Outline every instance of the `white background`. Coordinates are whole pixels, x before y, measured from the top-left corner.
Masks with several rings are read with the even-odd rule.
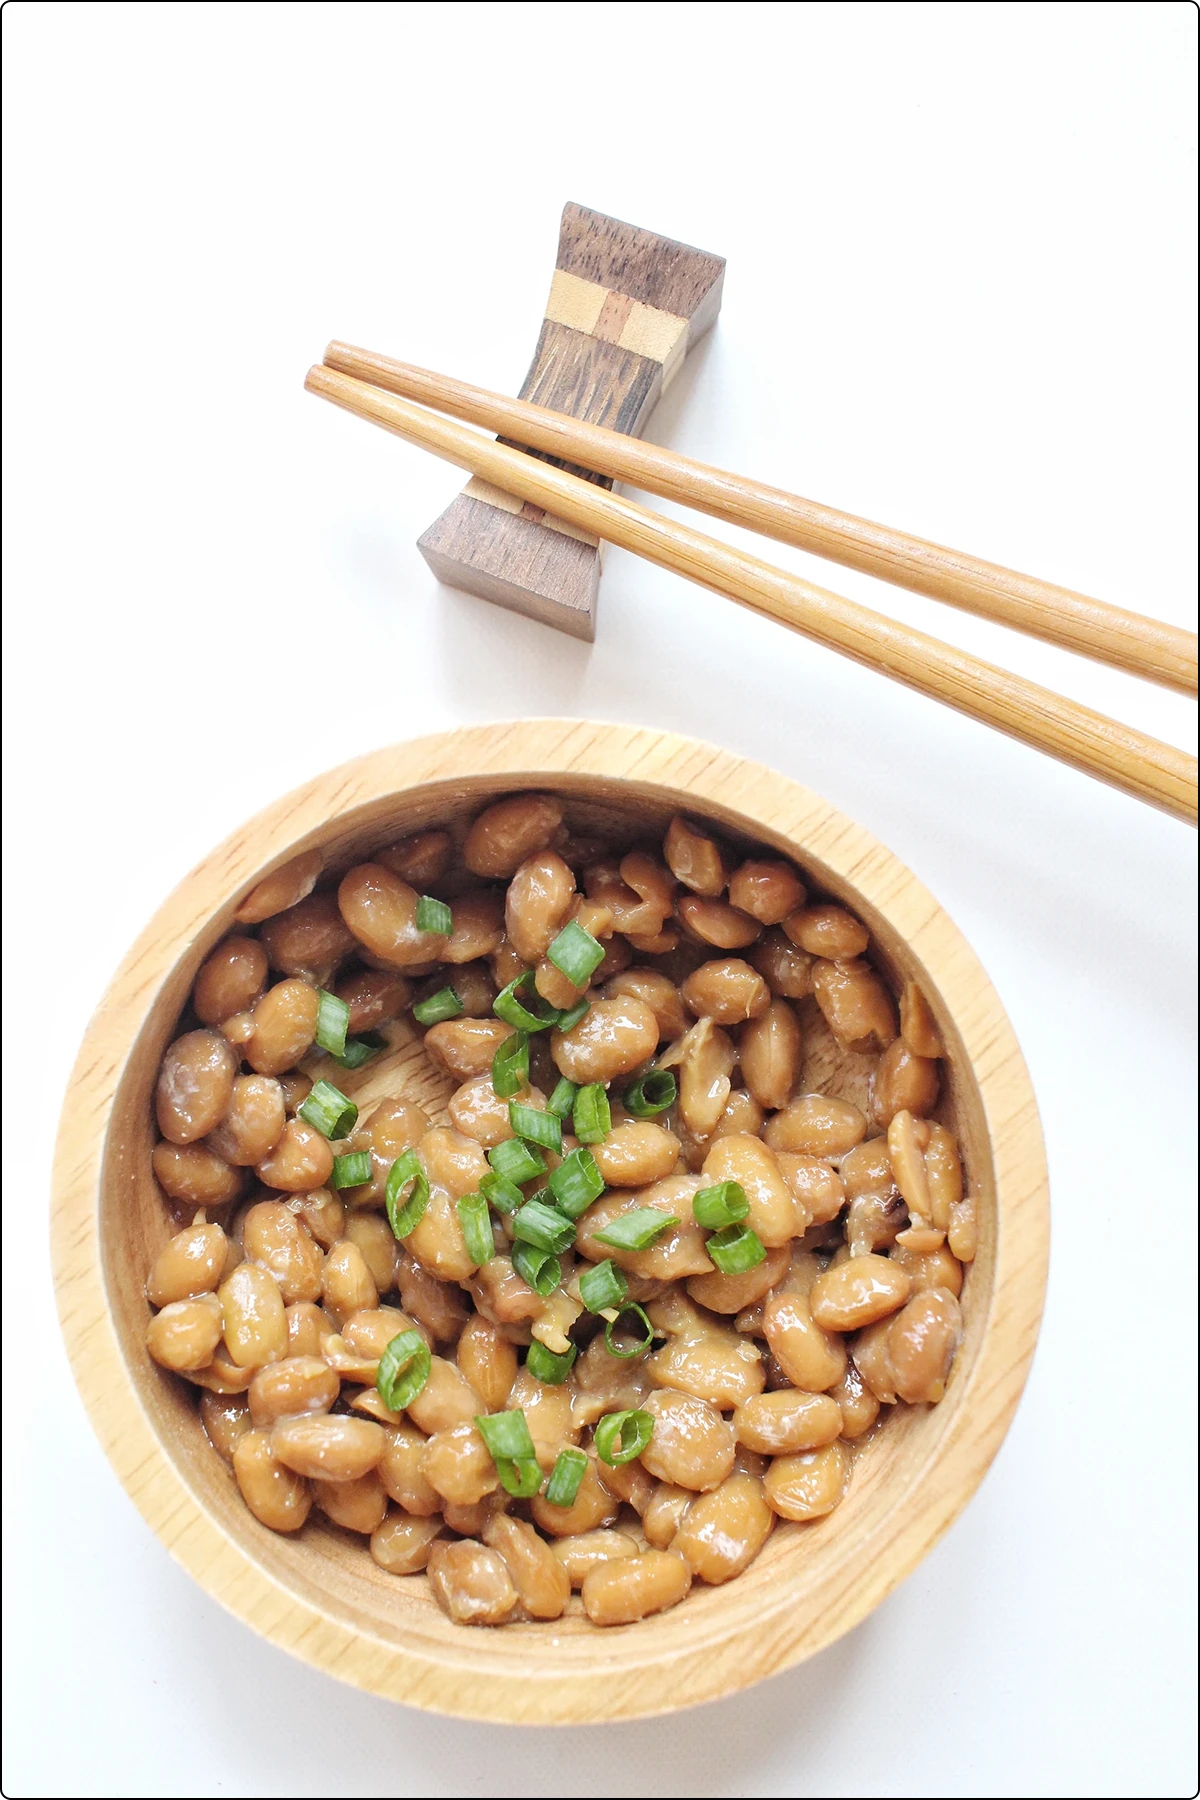
[[[562,203],[570,198],[728,256],[725,312],[652,421],[649,434],[680,449],[1180,623],[1191,623],[1195,9],[1190,5],[32,6],[5,7],[9,944],[5,1189],[9,1660],[5,1792],[11,1795],[484,1796],[526,1792],[679,1796],[1163,1796],[1190,1793],[1194,1179],[1193,832],[622,553],[609,557],[594,648],[436,586],[413,542],[459,487],[457,473],[303,394],[303,372],[334,335],[516,391],[543,313]],[[615,1729],[528,1733],[436,1719],[347,1690],[260,1642],[180,1574],[117,1486],[75,1399],[52,1310],[46,1244],[47,1181],[55,1121],[80,1035],[114,965],[168,889],[219,839],[274,796],[356,752],[464,721],[544,713],[671,726],[756,757],[811,785],[889,844],[944,902],[990,970],[1022,1041],[1042,1108],[1053,1183],[1054,1269],[1036,1369],[1009,1439],[965,1517],[902,1590],[847,1639],[806,1666],[706,1710]],[[774,546],[778,560],[1181,745],[1195,735],[1195,703]]]

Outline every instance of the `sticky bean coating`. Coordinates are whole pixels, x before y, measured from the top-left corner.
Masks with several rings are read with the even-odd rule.
[[[243,1246],[247,1259],[260,1264],[273,1275],[287,1304],[304,1301],[316,1302],[322,1293],[323,1254],[300,1221],[284,1203],[267,1201],[251,1206],[243,1222]]]
[[[186,1228],[173,1236],[156,1257],[146,1284],[146,1295],[151,1304],[161,1308],[173,1302],[213,1292],[223,1278],[229,1241],[220,1225],[211,1222]]]
[[[206,1145],[226,1162],[239,1167],[253,1166],[261,1162],[277,1145],[285,1129],[286,1115],[282,1086],[275,1078],[261,1075],[241,1075],[234,1080],[229,1107],[220,1125],[207,1136]]]
[[[899,1110],[906,1110],[918,1117],[926,1116],[936,1104],[939,1088],[938,1062],[915,1054],[902,1038],[896,1038],[883,1053],[875,1073],[873,1091],[873,1116],[876,1124],[886,1129]]]
[[[813,958],[794,944],[780,928],[771,928],[750,950],[748,958],[764,977],[772,991],[778,997],[795,1000],[802,999],[812,991],[812,974]]]
[[[519,1596],[504,1560],[498,1553],[471,1539],[453,1542],[439,1539],[432,1547],[427,1567],[430,1588],[437,1602],[455,1623],[465,1625],[493,1626],[505,1623],[516,1610]]]
[[[631,1120],[615,1126],[602,1142],[588,1146],[602,1177],[612,1187],[639,1187],[666,1179],[675,1170],[680,1154],[680,1140],[665,1127],[650,1120]]]
[[[273,969],[287,976],[302,977],[320,988],[328,986],[337,967],[356,947],[354,936],[341,916],[335,895],[329,893],[313,894],[269,920],[262,928],[261,942]]]
[[[297,855],[262,879],[242,901],[235,916],[239,923],[256,924],[299,902],[312,891],[323,867],[321,851],[313,849]]]
[[[534,1619],[554,1619],[560,1617],[570,1596],[570,1583],[567,1571],[548,1545],[528,1523],[498,1512],[485,1523],[482,1535],[486,1545],[502,1556],[526,1613]]]
[[[387,1497],[375,1473],[371,1472],[353,1481],[338,1481],[316,1478],[311,1481],[314,1504],[335,1524],[364,1536],[371,1536],[386,1517],[388,1506]]]
[[[659,1040],[657,1019],[647,1004],[633,996],[622,996],[615,999],[594,1001],[584,1018],[568,1032],[554,1031],[551,1036],[551,1054],[560,1073],[578,1084],[606,1082],[633,1071],[654,1054]]]
[[[737,1447],[733,1429],[714,1406],[689,1394],[660,1390],[646,1397],[645,1408],[654,1419],[654,1433],[640,1460],[649,1473],[678,1486],[702,1492],[718,1486],[731,1471]]]
[[[727,1274],[717,1271],[692,1277],[687,1284],[688,1294],[695,1302],[715,1313],[726,1315],[738,1314],[762,1300],[787,1272],[791,1253],[790,1242],[769,1249],[763,1261],[752,1269],[737,1274]]]
[[[245,1057],[255,1072],[268,1075],[282,1075],[293,1068],[315,1041],[319,1001],[317,988],[309,981],[293,978],[276,983],[260,1000],[253,1013],[254,1031],[244,1048]]]
[[[680,991],[666,975],[658,971],[635,967],[616,973],[605,983],[603,998],[634,997],[644,1002],[654,1014],[658,1023],[660,1040],[669,1041],[681,1036],[688,1028],[688,1015],[680,997]]]
[[[399,972],[365,969],[339,981],[333,991],[349,1008],[347,1031],[351,1036],[372,1030],[399,1017],[412,999],[412,983]]]
[[[146,1333],[146,1342],[150,1355],[162,1366],[180,1373],[203,1369],[211,1360],[222,1335],[222,1310],[212,1295],[170,1302],[150,1320]]]
[[[867,1122],[860,1110],[848,1101],[814,1093],[801,1095],[769,1121],[764,1133],[765,1139],[772,1149],[826,1158],[844,1155],[865,1138]]]
[[[392,1291],[396,1287],[401,1254],[400,1248],[385,1217],[381,1214],[369,1211],[357,1211],[345,1217],[342,1235],[359,1249],[378,1294],[382,1295]]]
[[[223,1337],[231,1360],[238,1368],[255,1368],[281,1359],[288,1351],[288,1329],[283,1297],[277,1282],[267,1270],[249,1262],[243,1262],[224,1280],[218,1292],[223,1314]]]
[[[751,1474],[735,1471],[717,1488],[692,1500],[671,1543],[671,1550],[684,1558],[694,1577],[715,1586],[736,1577],[755,1559],[773,1528],[775,1517],[764,1496],[763,1482]]]
[[[496,1018],[460,1018],[440,1022],[425,1032],[424,1051],[441,1067],[461,1081],[489,1074],[496,1051],[515,1028]]]
[[[377,860],[420,891],[425,891],[448,871],[453,857],[453,841],[449,832],[437,828],[407,836],[377,853]]]
[[[250,1511],[261,1523],[278,1532],[295,1532],[304,1524],[311,1510],[312,1496],[309,1483],[280,1460],[274,1453],[270,1433],[264,1430],[251,1430],[240,1437],[233,1450],[233,1468],[240,1492]]]
[[[383,1454],[385,1440],[383,1427],[367,1419],[315,1414],[280,1419],[271,1430],[271,1448],[277,1458],[298,1474],[330,1481],[353,1481],[377,1467]]]
[[[275,1147],[257,1164],[256,1172],[264,1185],[288,1192],[308,1192],[325,1186],[332,1172],[334,1157],[331,1145],[316,1127],[297,1117],[287,1121]]]
[[[802,1046],[802,1034],[795,1012],[787,1000],[774,997],[759,1015],[750,1019],[741,1033],[739,1051],[742,1073],[749,1091],[761,1107],[775,1109],[786,1107],[800,1070]]]
[[[446,937],[418,929],[416,920],[420,896],[415,889],[380,863],[363,863],[350,870],[339,885],[337,902],[343,920],[355,939],[388,968],[404,970],[437,960],[445,949]]]
[[[472,824],[463,846],[463,862],[472,873],[490,879],[509,879],[526,858],[549,845],[559,831],[563,816],[561,803],[551,795],[518,794],[500,800],[480,813]]]
[[[768,1248],[788,1243],[800,1228],[794,1199],[771,1148],[759,1138],[743,1134],[735,1134],[717,1139],[703,1162],[704,1184],[713,1185],[729,1180],[738,1182],[744,1190],[750,1208],[745,1223]]]
[[[673,875],[694,893],[709,897],[719,896],[725,889],[728,877],[721,853],[713,838],[689,820],[680,815],[671,820],[664,842],[665,860]]]
[[[355,1313],[376,1307],[378,1300],[378,1291],[361,1250],[350,1240],[343,1238],[335,1243],[326,1256],[322,1271],[322,1298],[326,1307],[340,1323]]]
[[[770,993],[764,978],[741,958],[722,958],[705,962],[686,979],[681,990],[684,1001],[696,1017],[709,1017],[719,1026],[732,1026],[757,1017],[766,1011],[770,1000]]]
[[[575,893],[574,878],[571,869],[554,851],[546,849],[524,860],[512,877],[505,900],[504,926],[508,939],[525,963],[534,964],[545,955],[550,944],[565,922]]]
[[[826,1515],[841,1502],[848,1487],[852,1465],[850,1453],[841,1442],[832,1442],[820,1448],[774,1459],[762,1483],[769,1506],[783,1518],[798,1521],[812,1520]]]
[[[508,1398],[517,1374],[517,1357],[515,1348],[496,1325],[477,1314],[468,1320],[459,1339],[456,1353],[459,1369],[481,1399],[486,1412],[490,1414],[506,1410]]]
[[[834,1386],[845,1375],[846,1353],[841,1337],[822,1328],[813,1318],[807,1296],[796,1291],[785,1291],[771,1296],[764,1307],[763,1329],[772,1352],[791,1385],[808,1392],[819,1393]]]
[[[370,1552],[377,1565],[389,1573],[397,1575],[416,1574],[427,1567],[434,1543],[443,1529],[441,1517],[414,1517],[404,1512],[393,1509],[371,1534]]]
[[[826,1330],[847,1332],[866,1327],[902,1306],[911,1292],[911,1278],[905,1270],[885,1257],[872,1254],[855,1257],[831,1267],[816,1280],[810,1292],[809,1303],[814,1321]]]
[[[308,1356],[290,1356],[257,1370],[248,1390],[249,1410],[255,1427],[266,1428],[281,1418],[329,1411],[339,1397],[340,1383],[335,1372],[320,1358]]]
[[[496,951],[504,938],[504,899],[498,892],[486,890],[464,896],[451,903],[452,930],[441,953],[443,962],[456,966],[469,964]]]
[[[160,1132],[171,1144],[186,1145],[196,1142],[220,1123],[230,1104],[237,1064],[227,1039],[217,1031],[199,1030],[184,1034],[172,1043],[162,1060],[156,1090],[156,1114]]]
[[[552,1505],[542,1493],[534,1496],[530,1503],[533,1520],[541,1530],[556,1538],[570,1538],[612,1525],[619,1514],[619,1501],[608,1490],[598,1476],[596,1458],[591,1456],[574,1501],[568,1508]]]
[[[611,1560],[638,1555],[638,1546],[633,1538],[618,1530],[601,1528],[597,1530],[559,1539],[550,1546],[551,1552],[561,1564],[566,1572],[571,1588],[579,1588],[591,1569]]]
[[[201,1393],[199,1404],[200,1416],[207,1436],[222,1459],[231,1464],[238,1440],[251,1429],[252,1423],[247,1402],[239,1396],[228,1397],[206,1391]]]
[[[784,1455],[816,1448],[835,1440],[842,1432],[842,1415],[836,1400],[826,1395],[791,1389],[782,1389],[750,1397],[737,1408],[732,1422],[739,1443],[749,1449],[768,1456]]]
[[[425,1446],[421,1461],[421,1470],[428,1482],[443,1499],[457,1504],[472,1505],[497,1490],[499,1484],[496,1466],[484,1441],[473,1422],[463,1422],[431,1435]]]
[[[762,928],[757,921],[720,899],[709,899],[691,892],[677,902],[677,916],[686,933],[695,940],[725,950],[745,949],[761,936]]]
[[[913,1053],[924,1058],[939,1058],[945,1055],[944,1043],[928,1002],[918,984],[911,980],[905,983],[900,1000],[900,1027],[901,1037]]]
[[[885,1049],[896,1037],[895,1014],[891,998],[881,979],[867,964],[860,961],[843,962],[821,959],[814,963],[812,974],[813,992],[828,1026],[841,1045],[856,1050]]]
[[[678,1604],[689,1593],[692,1577],[687,1561],[672,1552],[650,1549],[633,1557],[607,1561],[590,1570],[582,1582],[581,1596],[586,1614],[593,1624],[601,1626],[629,1624]]]
[[[246,1184],[241,1169],[233,1168],[204,1144],[173,1145],[164,1141],[155,1145],[151,1160],[154,1175],[165,1192],[171,1199],[199,1207],[215,1208],[227,1205],[239,1197]]]
[[[806,897],[805,889],[795,871],[785,862],[750,858],[736,870],[730,880],[728,894],[730,903],[765,926],[775,926],[802,907]]]
[[[936,1402],[943,1397],[952,1362],[962,1334],[962,1316],[957,1300],[948,1290],[935,1288],[917,1293],[891,1322],[887,1339],[888,1354],[899,1398],[914,1404]]]
[[[203,1025],[219,1026],[236,1014],[253,1009],[265,984],[269,965],[265,950],[256,940],[243,936],[234,936],[224,940],[208,957],[198,972],[193,990],[193,1009]]]

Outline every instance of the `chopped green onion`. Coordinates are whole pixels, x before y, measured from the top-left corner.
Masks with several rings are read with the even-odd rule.
[[[328,1139],[339,1140],[346,1137],[353,1129],[358,1117],[358,1107],[332,1084],[324,1080],[318,1080],[298,1110],[298,1116],[314,1127]]]
[[[597,1241],[626,1251],[639,1251],[649,1248],[668,1228],[678,1225],[679,1219],[656,1210],[638,1208],[621,1214],[608,1226],[594,1234]]]
[[[548,1177],[548,1187],[559,1209],[570,1219],[576,1220],[604,1190],[605,1184],[591,1153],[586,1147],[579,1147],[567,1155],[562,1162]]]
[[[544,1297],[553,1292],[561,1282],[562,1274],[561,1264],[557,1256],[522,1242],[518,1242],[512,1247],[511,1258],[515,1271],[535,1292]]]
[[[525,1368],[539,1380],[548,1385],[557,1385],[562,1383],[576,1360],[577,1352],[575,1345],[570,1345],[568,1351],[560,1354],[553,1352],[535,1338],[529,1346],[526,1356]]]
[[[581,1087],[575,1101],[573,1122],[576,1136],[580,1142],[586,1144],[602,1141],[611,1129],[611,1113],[606,1088],[601,1083],[592,1083]]]
[[[592,973],[604,959],[605,948],[584,928],[571,919],[550,944],[546,954],[550,962],[557,968],[578,988],[585,987]]]
[[[496,1253],[495,1245],[487,1199],[482,1192],[474,1192],[457,1200],[456,1208],[461,1225],[468,1254],[474,1263],[482,1265],[492,1259]]]
[[[765,1248],[753,1230],[741,1224],[734,1224],[710,1236],[705,1243],[705,1250],[718,1270],[725,1274],[738,1274],[758,1266],[766,1258]]]
[[[518,1240],[555,1255],[569,1248],[575,1240],[575,1225],[555,1208],[534,1199],[527,1202],[513,1217],[513,1230]]]
[[[696,1223],[709,1230],[718,1230],[738,1223],[746,1217],[749,1211],[749,1202],[741,1185],[731,1179],[698,1191],[691,1202]]]
[[[512,1128],[519,1138],[557,1152],[561,1149],[562,1135],[562,1122],[557,1116],[514,1100],[509,1102],[509,1120]]]
[[[428,1205],[430,1194],[428,1179],[414,1149],[409,1147],[391,1166],[385,1183],[385,1202],[387,1215],[394,1235],[397,1239],[404,1239],[413,1231],[423,1216]],[[402,1191],[410,1182],[414,1183],[407,1200],[402,1200]]]
[[[529,1035],[524,1031],[516,1030],[500,1044],[492,1060],[491,1071],[492,1087],[499,1098],[508,1098],[522,1091],[529,1083]]]
[[[489,1415],[475,1416],[474,1422],[495,1462],[503,1458],[516,1461],[536,1457],[536,1452],[523,1411],[515,1410]]]
[[[579,1294],[586,1308],[594,1314],[619,1305],[624,1300],[628,1292],[628,1284],[624,1275],[611,1260],[608,1259],[587,1269],[579,1278]]]
[[[507,985],[493,1002],[493,1012],[497,1017],[519,1029],[529,1032],[537,1032],[557,1025],[560,1017],[558,1009],[552,1007],[533,989],[534,971],[526,970]],[[523,1002],[522,995],[528,998],[528,1006]]]
[[[431,933],[442,936],[450,936],[453,930],[453,918],[451,908],[446,903],[428,895],[421,895],[418,900],[415,923],[418,931]]]
[[[545,1172],[545,1162],[538,1152],[524,1143],[517,1137],[494,1146],[486,1153],[494,1171],[516,1186],[520,1186]]]
[[[347,1038],[343,1054],[329,1053],[334,1061],[345,1069],[354,1070],[366,1063],[372,1057],[388,1047],[388,1038],[377,1032],[365,1032],[356,1037]]]
[[[503,1214],[511,1213],[524,1204],[525,1197],[521,1189],[503,1175],[492,1170],[481,1178],[480,1190],[496,1210]]]
[[[670,1070],[649,1069],[624,1091],[623,1100],[626,1109],[634,1118],[643,1119],[650,1118],[664,1111],[674,1103],[677,1095],[677,1084],[675,1076]]]
[[[501,1485],[510,1496],[517,1498],[529,1498],[538,1493],[542,1479],[542,1469],[536,1457],[513,1459],[500,1457],[495,1459]]]
[[[617,1318],[607,1321],[605,1327],[605,1342],[610,1353],[617,1357],[626,1358],[639,1355],[649,1348],[654,1335],[654,1329],[648,1316],[641,1306],[631,1301],[625,1301]],[[636,1314],[644,1330],[644,1335],[631,1348],[625,1349],[618,1348],[612,1333],[628,1314]]]
[[[361,1151],[335,1157],[331,1174],[329,1178],[329,1186],[334,1189],[342,1189],[361,1185],[371,1178],[371,1158],[369,1152]]]
[[[464,1010],[463,1004],[453,987],[447,986],[412,1007],[413,1018],[422,1025],[430,1026],[460,1016]]]
[[[324,1051],[336,1057],[344,1056],[346,1048],[346,1038],[350,1014],[349,1005],[337,996],[323,989],[318,989],[318,1012],[316,1032],[316,1043]]]
[[[404,1410],[423,1389],[431,1369],[431,1355],[428,1345],[417,1331],[409,1330],[399,1334],[388,1343],[379,1360],[375,1385],[385,1405],[395,1411]]]
[[[569,1032],[580,1022],[590,1009],[590,1002],[585,998],[581,998],[574,1006],[559,1013],[557,1021],[557,1028],[561,1033]]]
[[[594,1438],[597,1455],[611,1467],[621,1466],[631,1461],[645,1450],[653,1436],[654,1418],[650,1413],[640,1409],[622,1411],[605,1415],[596,1426]]]
[[[588,1458],[585,1452],[576,1448],[565,1448],[558,1454],[543,1497],[549,1504],[567,1509],[575,1503],[581,1483],[588,1467]]]
[[[578,1089],[577,1085],[563,1076],[555,1086],[547,1103],[547,1111],[562,1119],[569,1117],[573,1110]]]

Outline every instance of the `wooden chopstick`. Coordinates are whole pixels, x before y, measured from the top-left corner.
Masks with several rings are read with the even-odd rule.
[[[996,621],[1185,693],[1197,693],[1197,638],[1195,634],[714,467],[606,429],[415,366],[334,341],[325,352],[327,366],[591,470],[917,592]]]
[[[911,687],[1180,818],[1196,823],[1197,761],[1183,752],[668,518],[363,381],[319,365],[309,370],[305,385],[312,392],[572,524],[671,569]]]

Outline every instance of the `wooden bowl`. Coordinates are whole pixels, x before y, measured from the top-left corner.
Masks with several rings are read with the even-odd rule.
[[[434,1711],[503,1722],[570,1723],[657,1714],[730,1693],[809,1656],[861,1621],[914,1567],[966,1505],[1000,1444],[1027,1375],[1042,1312],[1048,1241],[1046,1169],[1037,1111],[1024,1063],[1001,1004],[965,940],[914,876],[866,833],[799,785],[758,765],[692,740],[627,726],[542,720],[465,729],[376,752],[318,778],[261,813],[197,867],[167,900],[123,963],[90,1026],[74,1071],[58,1140],[51,1209],[59,1315],[78,1384],[100,1440],[135,1504],[174,1556],[212,1596],[274,1643],[355,1686]],[[525,788],[553,789],[566,799],[571,820],[618,816],[659,829],[680,808],[793,857],[821,889],[861,914],[890,976],[916,975],[931,1000],[949,1049],[941,1115],[957,1131],[981,1210],[980,1251],[964,1286],[965,1335],[945,1401],[936,1407],[900,1409],[860,1452],[848,1499],[818,1523],[779,1526],[748,1573],[723,1588],[698,1587],[677,1609],[634,1625],[601,1631],[580,1616],[489,1631],[452,1626],[435,1605],[422,1576],[399,1581],[377,1569],[361,1540],[315,1521],[295,1540],[271,1533],[252,1517],[200,1427],[193,1389],[152,1364],[144,1350],[146,1269],[170,1228],[150,1170],[154,1074],[202,959],[228,929],[237,903],[266,872],[313,845],[336,870],[404,833],[477,810],[490,796]],[[405,1090],[435,1107],[445,1098],[409,1031],[400,1026],[387,1068],[362,1071],[360,1093]],[[828,1060],[809,1077],[853,1093],[857,1059]]]

